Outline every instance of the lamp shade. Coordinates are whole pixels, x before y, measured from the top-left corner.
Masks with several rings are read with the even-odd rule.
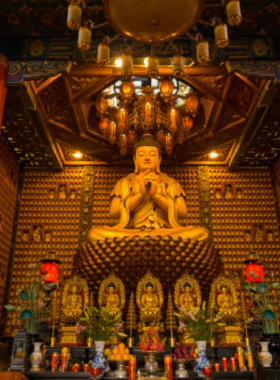
[[[47,261],[48,259],[47,259],[43,261],[46,261],[48,262],[44,262],[41,267],[41,272],[46,272],[46,274],[41,273],[41,278],[45,276],[46,278],[44,282],[47,283],[56,283],[58,279],[59,275],[59,266],[57,262],[57,260],[52,261]]]
[[[228,46],[229,42],[227,25],[222,23],[218,23],[215,27],[214,29],[215,39],[215,43],[218,48],[222,49]]]
[[[255,262],[249,262],[246,267],[246,277],[248,282],[251,283],[260,283],[264,281],[264,272],[263,265],[259,263]]]
[[[165,98],[169,98],[171,96],[174,89],[174,85],[172,80],[166,79],[168,80],[161,80],[160,85],[160,91],[164,99]]]
[[[67,27],[72,30],[78,30],[81,24],[82,10],[80,6],[75,4],[69,4],[68,6],[67,23]]]
[[[242,17],[241,13],[240,4],[239,0],[231,0],[226,4],[227,21],[230,26],[236,26],[240,25],[242,21]]]
[[[86,26],[82,26],[79,28],[78,37],[78,42],[77,44],[79,49],[83,51],[86,51],[90,49],[91,45],[91,38],[92,34],[91,30],[87,27]]]
[[[208,41],[204,40],[201,40],[197,45],[196,51],[197,55],[197,59],[198,63],[202,64],[206,64],[210,62],[209,48],[209,44]]]

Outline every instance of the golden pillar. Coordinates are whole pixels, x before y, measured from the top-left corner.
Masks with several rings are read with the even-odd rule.
[[[7,68],[8,64],[8,60],[4,55],[0,54],[0,132],[1,130],[2,120],[4,109],[6,95],[7,89],[6,80]]]

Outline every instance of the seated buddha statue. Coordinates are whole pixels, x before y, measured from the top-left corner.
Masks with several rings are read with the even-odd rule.
[[[203,227],[181,226],[177,219],[184,219],[187,215],[187,210],[185,200],[185,194],[181,186],[176,180],[161,172],[160,169],[161,158],[160,151],[160,146],[154,138],[150,135],[145,135],[134,145],[134,156],[135,172],[121,179],[117,184],[111,194],[110,217],[114,219],[118,219],[118,223],[114,227],[105,226],[98,228],[91,228],[87,235],[87,242],[93,242],[110,238],[118,237],[120,238],[132,236],[164,236],[168,235],[185,239],[196,239],[199,241],[209,241],[209,231]]]
[[[235,309],[234,300],[231,294],[229,293],[228,288],[226,285],[222,285],[220,288],[221,293],[218,295],[217,300],[218,309],[219,313],[224,314],[232,314]]]
[[[159,299],[157,294],[155,293],[154,292],[154,285],[150,282],[149,281],[146,285],[146,293],[142,294],[141,301],[141,302],[143,309],[154,310],[158,309],[159,305]]]
[[[116,291],[116,286],[112,283],[110,283],[107,288],[108,292],[104,297],[104,300],[103,307],[109,310],[110,310],[110,314],[115,315],[121,312],[120,307],[120,298]]]
[[[186,282],[183,286],[183,292],[180,296],[179,299],[180,311],[184,312],[188,312],[190,309],[195,307],[195,294],[191,294],[192,285],[188,282]]]

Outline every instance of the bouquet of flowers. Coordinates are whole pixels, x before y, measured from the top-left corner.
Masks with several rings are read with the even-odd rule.
[[[189,332],[191,337],[196,341],[205,341],[210,340],[214,325],[220,325],[217,323],[220,318],[219,316],[214,317],[216,318],[209,317],[206,308],[206,304],[204,301],[201,308],[192,308],[185,314],[176,314],[179,318],[180,323],[179,326],[179,331],[185,329]],[[223,325],[225,324],[220,324]]]
[[[109,340],[112,336],[117,335],[125,337],[127,335],[120,331],[122,328],[123,324],[121,320],[121,315],[120,313],[115,316],[111,314],[110,310],[104,308],[100,309],[100,310],[94,307],[87,307],[84,313],[84,317],[80,319],[77,325],[77,333],[86,335],[86,336],[91,337],[96,341],[104,341]]]
[[[147,351],[162,352],[164,349],[166,338],[162,339],[160,337],[158,331],[153,327],[155,326],[150,326],[149,329],[144,332],[141,336],[138,345],[141,351]]]

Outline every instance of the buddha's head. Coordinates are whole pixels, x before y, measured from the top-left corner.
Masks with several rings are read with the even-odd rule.
[[[78,287],[75,285],[73,285],[72,288],[72,292],[73,294],[77,294],[78,292]]]
[[[115,293],[114,292],[116,289],[115,285],[112,283],[111,282],[108,286],[108,289],[107,287],[109,294]]]
[[[225,294],[227,292],[228,288],[226,285],[222,285],[220,289],[223,294]]]
[[[190,293],[192,287],[190,283],[188,282],[186,282],[183,287],[184,292],[186,293]]]
[[[160,165],[161,161],[160,146],[158,142],[154,138],[152,135],[147,134],[142,136],[139,140],[134,146],[134,156],[133,156],[135,167],[135,172],[136,174],[147,171],[156,173],[160,173]]]
[[[153,283],[152,282],[148,282],[145,287],[147,292],[147,293],[151,293],[153,291],[154,287]]]

